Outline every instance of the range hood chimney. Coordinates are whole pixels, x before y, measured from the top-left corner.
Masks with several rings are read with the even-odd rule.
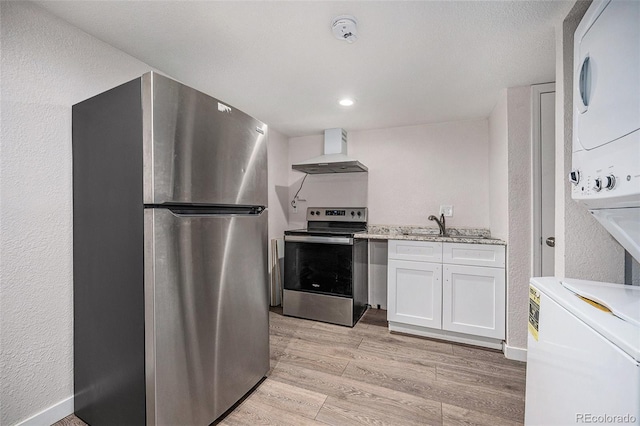
[[[324,136],[324,154],[320,156],[292,165],[292,169],[306,173],[311,174],[347,173],[360,172],[367,172],[368,168],[358,161],[347,156],[347,133],[343,128],[325,129]]]

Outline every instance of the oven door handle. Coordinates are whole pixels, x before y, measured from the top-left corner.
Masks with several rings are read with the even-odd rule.
[[[353,238],[343,237],[333,237],[311,236],[307,236],[287,235],[283,238],[285,242],[294,242],[311,243],[330,244],[349,245],[353,245]]]

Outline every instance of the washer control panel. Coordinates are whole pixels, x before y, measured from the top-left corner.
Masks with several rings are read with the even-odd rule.
[[[566,176],[571,183],[572,198],[583,203],[590,208],[617,208],[639,206],[640,202],[640,130],[616,142],[617,146],[613,149],[606,145],[589,151],[581,150],[573,153],[573,170]]]

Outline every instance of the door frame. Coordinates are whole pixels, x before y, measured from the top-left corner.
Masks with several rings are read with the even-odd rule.
[[[531,86],[532,117],[531,126],[531,134],[532,182],[532,198],[531,203],[532,207],[531,226],[532,233],[531,244],[531,266],[532,276],[541,276],[542,272],[542,246],[543,242],[541,218],[542,214],[541,195],[542,197],[541,154],[541,133],[540,129],[541,121],[541,95],[547,93],[556,92],[555,87],[555,83],[545,83]]]

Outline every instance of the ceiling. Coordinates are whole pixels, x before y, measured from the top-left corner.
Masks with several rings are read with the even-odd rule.
[[[567,14],[575,1],[551,1],[160,1],[37,1],[40,6],[90,34],[183,82],[247,112],[288,136],[319,134],[325,128],[342,127],[350,131],[488,117],[502,88],[554,81],[555,47],[554,28]],[[333,18],[343,14],[353,14],[358,20],[358,40],[352,45],[334,38],[330,28]],[[351,107],[340,107],[336,101],[345,96],[355,97],[356,103]]]

